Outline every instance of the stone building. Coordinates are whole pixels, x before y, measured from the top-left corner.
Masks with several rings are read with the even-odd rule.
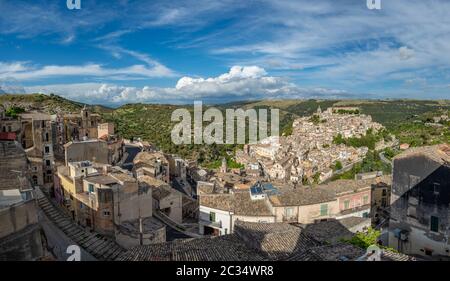
[[[170,177],[173,178],[178,178],[183,181],[186,181],[187,171],[186,163],[185,160],[177,156],[171,155],[167,155],[167,160],[169,161],[169,165]]]
[[[64,145],[66,164],[67,166],[67,162],[73,162],[87,160],[99,163],[115,165],[120,162],[124,154],[124,144],[123,139],[114,135],[104,135],[98,139],[87,139],[80,141],[73,141],[69,142]]]
[[[283,183],[257,183],[248,189],[226,188],[215,185],[202,185],[198,187],[200,213],[199,218],[200,232],[215,235],[233,232],[235,220],[257,222],[280,222],[304,224],[309,224],[332,219],[344,220],[355,217],[361,218],[361,225],[370,225],[371,201],[371,185],[377,182],[389,182],[388,177],[368,180],[340,180],[326,184],[311,186],[294,186]]]
[[[145,151],[137,154],[133,161],[134,165],[133,170],[134,174],[138,177],[145,175],[161,180],[167,183],[170,183],[170,166],[169,161],[166,156],[166,155],[160,152],[151,152]]]
[[[27,261],[38,260],[44,257],[45,253],[43,235],[38,221],[37,208],[36,202],[32,195],[31,191],[26,192],[22,192],[18,189],[2,189],[0,192],[0,261]]]
[[[160,223],[152,218],[152,189],[144,183],[140,183],[127,171],[108,165],[86,161],[79,162],[69,162],[67,166],[58,167],[59,188],[62,194],[62,204],[73,219],[83,226],[96,232],[112,237],[121,245],[126,248],[136,245],[140,245],[165,241],[165,227]]]
[[[0,140],[0,260],[36,260],[42,258],[45,254],[40,226],[38,222],[37,207],[29,177],[28,169],[29,167],[25,152],[22,148],[19,143],[13,140]]]
[[[391,208],[389,226],[389,246],[403,253],[419,256],[427,259],[440,260],[448,260],[450,256],[450,244],[449,240],[450,224],[450,148],[448,144],[412,148],[395,157],[393,163],[393,176],[391,196]]]
[[[63,114],[62,118],[64,129],[65,135],[64,133],[65,142],[76,140],[83,140],[83,138],[93,139],[99,137],[98,130],[98,126],[101,121],[101,117],[99,114],[91,112],[85,105],[79,113]],[[105,127],[101,127],[102,133],[104,128]]]
[[[139,177],[138,180],[145,183],[150,187],[152,191],[153,203],[153,210],[159,212],[166,216],[171,220],[179,224],[183,223],[183,194],[177,190],[171,187],[166,183],[160,180],[145,175]]]
[[[391,184],[384,182],[380,182],[378,183],[372,184],[371,193],[371,205],[372,203],[371,214],[372,222],[373,226],[383,226],[388,223],[389,215],[390,200],[391,192]]]
[[[54,165],[55,159],[53,149],[54,149],[53,136],[53,125],[52,116],[44,113],[24,113],[20,115],[20,117],[22,123],[21,142],[31,163],[31,167],[30,176],[34,185],[42,186],[51,193],[53,187]]]

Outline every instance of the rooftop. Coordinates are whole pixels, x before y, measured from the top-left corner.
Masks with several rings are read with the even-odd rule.
[[[137,180],[131,175],[124,171],[116,170],[114,170],[109,173],[108,174],[108,175],[117,180],[121,182],[136,182]]]
[[[341,242],[330,244],[318,241],[305,232],[302,228],[283,223],[254,223],[237,221],[235,233],[216,237],[188,239],[179,239],[169,242],[134,247],[117,258],[122,261],[252,261],[275,260],[306,261],[337,261],[356,260],[364,255],[366,251],[353,245]],[[382,260],[415,260],[411,257],[386,250],[382,250]]]
[[[85,178],[86,181],[92,183],[104,185],[109,185],[118,183],[117,182],[115,179],[107,175],[96,175],[94,176],[90,176]]]
[[[351,216],[349,217],[343,218],[338,221],[342,224],[342,225],[348,229],[350,229],[354,227],[364,223],[370,225],[371,218],[367,218]]]
[[[37,112],[26,112],[28,113],[24,113],[20,114],[21,119],[25,119],[42,120],[51,120],[51,115],[45,113]]]
[[[338,242],[342,238],[352,238],[353,234],[341,221],[337,220],[329,220],[304,226],[304,232],[320,242],[328,244],[329,243],[334,243]]]
[[[161,186],[156,186],[152,188],[152,197],[157,200],[160,200],[165,198],[169,196],[174,192],[179,192],[176,190],[171,188],[170,186],[166,185],[159,185]]]
[[[303,250],[320,245],[318,241],[303,232],[301,228],[284,223],[255,223],[238,221],[235,225],[235,233],[239,235],[248,246],[261,254],[271,260],[281,260],[289,258],[291,255]]]
[[[269,196],[269,200],[270,200],[273,206],[290,206],[309,205],[327,202],[334,201],[335,199],[334,193],[329,190],[308,186],[301,186],[294,189],[293,187],[289,186],[277,186],[280,193],[276,195]]]
[[[149,233],[162,228],[164,227],[164,224],[152,217],[148,217],[143,219],[142,220],[142,229],[143,233]],[[139,234],[140,232],[140,226],[139,219],[135,219],[137,220],[122,222],[119,227],[119,231],[127,233],[132,234]]]
[[[214,194],[204,195],[200,195],[200,205],[203,206],[221,210],[233,212],[235,215],[252,216],[272,216],[269,208],[265,200],[253,200],[251,199],[249,190],[240,190],[233,193]]]
[[[383,182],[390,184],[391,180],[389,176],[381,176],[383,177],[363,180],[338,180],[323,184],[311,186],[298,186],[295,188],[290,185],[276,185],[277,194],[273,195],[269,194],[269,198],[273,206],[296,206],[318,204],[333,201],[337,198],[336,197],[342,194],[361,191],[370,189],[372,184]]]
[[[3,208],[5,208],[18,203],[22,202],[23,200],[22,196],[19,189],[11,189],[7,190],[0,190],[0,209]]]
[[[168,163],[168,162],[165,155],[163,153],[159,152],[154,152],[142,151],[144,152],[139,152],[133,160],[134,164],[142,163],[144,164],[153,165],[155,161],[159,160],[164,163]]]
[[[358,247],[345,243],[337,243],[339,244],[325,245],[316,247],[299,252],[293,255],[288,258],[289,261],[339,261],[354,260],[361,256],[365,254],[364,250]]]
[[[261,255],[257,254],[252,250],[246,247],[238,236],[234,234],[209,238],[179,239],[169,242],[134,247],[119,257],[118,260],[123,261],[260,261],[265,260]]]
[[[441,144],[439,145],[428,146],[416,147],[410,148],[402,153],[394,157],[394,160],[404,158],[416,156],[420,155],[424,155],[442,164],[447,163],[447,165],[450,161],[450,145],[448,144]]]
[[[145,175],[141,176],[139,176],[138,180],[141,182],[147,183],[149,185],[154,187],[158,187],[163,185],[167,185],[164,181],[157,179],[156,178]]]

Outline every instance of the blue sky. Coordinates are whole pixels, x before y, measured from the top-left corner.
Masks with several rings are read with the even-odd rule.
[[[259,0],[237,1],[226,0],[218,1],[191,0],[179,1],[133,1],[129,0],[105,1],[81,0],[82,10],[68,10],[66,0],[40,1],[0,0],[0,92],[31,92],[54,93],[83,102],[113,105],[135,102],[189,103],[196,99],[211,102],[269,98],[397,98],[442,99],[450,97],[450,1],[442,0],[381,0],[382,10],[368,10],[365,0],[293,0],[267,1]]]

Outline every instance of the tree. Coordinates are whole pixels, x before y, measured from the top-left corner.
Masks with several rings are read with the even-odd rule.
[[[318,172],[314,174],[313,177],[314,183],[319,183],[320,177],[320,173]]]
[[[25,109],[20,107],[13,106],[7,109],[5,114],[10,117],[15,118],[21,113],[25,112]]]
[[[359,232],[355,234],[352,238],[348,239],[343,239],[343,241],[362,248],[365,249],[372,245],[377,244],[378,238],[381,234],[381,232],[370,227],[369,228],[366,232]]]
[[[343,166],[341,162],[340,161],[336,161],[335,166],[334,165],[335,170],[339,170],[343,168]]]

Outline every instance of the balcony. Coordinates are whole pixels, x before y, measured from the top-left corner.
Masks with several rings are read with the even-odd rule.
[[[221,221],[217,222],[213,222],[201,219],[199,220],[199,224],[206,226],[220,229],[221,227],[222,229],[222,223]]]
[[[282,220],[283,222],[292,223],[297,223],[298,221],[297,217],[293,216],[288,216],[284,215],[282,216]]]

